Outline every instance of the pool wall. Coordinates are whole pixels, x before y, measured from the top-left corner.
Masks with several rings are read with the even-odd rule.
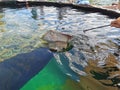
[[[120,13],[119,13],[115,11],[105,9],[101,8],[88,5],[79,5],[67,3],[52,2],[40,1],[28,1],[27,3],[23,1],[22,2],[16,1],[1,1],[0,4],[1,9],[3,7],[17,8],[26,7],[26,5],[30,7],[33,6],[42,6],[43,5],[48,6],[63,7],[70,7],[75,9],[82,10],[88,12],[98,12],[104,15],[106,15],[110,17],[111,18],[116,18],[120,16]]]

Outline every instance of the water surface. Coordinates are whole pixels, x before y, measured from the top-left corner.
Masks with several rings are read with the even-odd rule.
[[[118,87],[120,83],[119,81],[120,67],[119,68],[120,60],[120,29],[118,28],[110,27],[110,26],[102,28],[92,30],[85,33],[84,34],[83,30],[99,26],[108,25],[113,19],[108,18],[108,16],[102,15],[99,13],[89,13],[67,7],[58,8],[54,7],[39,6],[37,7],[21,8],[17,9],[3,8],[0,11],[0,42],[1,40],[0,47],[0,61],[3,61],[18,54],[29,52],[39,47],[43,46],[43,41],[41,38],[44,33],[50,30],[54,30],[71,35],[73,35],[74,39],[73,37],[72,43],[74,46],[70,51],[58,53],[54,53],[54,60],[50,60],[52,61],[37,75],[26,84],[21,90],[27,90],[31,88],[31,87],[35,90],[54,90],[66,90],[71,87],[70,86],[75,88],[75,90],[80,87],[80,90],[100,90],[102,89],[117,90]],[[57,84],[58,86],[59,87],[54,88]],[[36,85],[37,83],[37,86],[33,86]],[[51,66],[53,65],[54,67]],[[48,76],[51,75],[50,77]],[[37,80],[39,79],[40,81]],[[85,83],[86,85],[83,84]]]

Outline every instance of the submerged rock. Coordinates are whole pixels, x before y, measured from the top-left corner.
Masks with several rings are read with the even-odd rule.
[[[43,36],[42,38],[47,41],[50,42],[54,42],[58,41],[65,42],[69,42],[72,38],[72,36],[71,35],[63,34],[63,33],[51,30],[49,31],[44,35]]]
[[[71,35],[63,34],[63,33],[50,30],[51,31],[49,31],[43,35],[42,39],[48,42],[48,48],[52,51],[59,52],[63,51],[62,52],[70,50],[73,46],[72,45],[70,42],[72,38],[72,36]]]

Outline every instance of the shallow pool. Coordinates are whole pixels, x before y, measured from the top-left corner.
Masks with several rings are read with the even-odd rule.
[[[41,38],[43,34],[50,30],[54,30],[74,36],[72,43],[74,47],[70,51],[58,53],[54,53],[54,59],[50,61],[50,62],[43,70],[39,72],[39,74],[28,82],[21,90],[30,90],[31,86],[35,90],[68,90],[66,89],[73,90],[79,90],[77,89],[84,90],[99,90],[104,89],[115,90],[119,87],[120,81],[120,66],[119,68],[120,60],[120,29],[108,26],[108,27],[101,28],[92,30],[85,33],[82,31],[84,30],[98,26],[109,25],[112,20],[108,16],[102,15],[99,13],[88,13],[80,10],[74,9],[67,7],[56,8],[58,7],[35,6],[37,7],[19,8],[14,9],[6,8],[0,8],[0,42],[1,40],[0,47],[0,60],[1,62],[7,59],[15,56],[19,54],[29,52],[40,47],[44,47],[44,42]]]

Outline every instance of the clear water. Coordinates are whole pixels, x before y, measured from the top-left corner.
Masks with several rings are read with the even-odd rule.
[[[92,30],[85,33],[84,34],[83,30],[99,26],[108,25],[114,19],[111,19],[104,15],[102,15],[98,13],[87,13],[79,10],[73,9],[67,7],[59,8],[54,7],[38,6],[40,7],[21,8],[17,9],[3,8],[0,11],[0,61],[4,61],[6,59],[14,56],[21,53],[29,52],[37,48],[42,46],[43,42],[41,39],[42,35],[49,30],[56,30],[63,33],[69,34],[74,36],[72,42],[74,46],[75,47],[71,50],[67,52],[59,53],[54,53],[55,61],[53,61],[57,64],[57,68],[58,68],[67,76],[78,82],[83,81],[81,80],[85,81],[86,80],[81,77],[85,76],[86,78],[98,80],[99,83],[104,84],[110,81],[110,86],[108,83],[107,85],[112,87],[108,90],[113,90],[113,85],[116,88],[119,83],[119,78],[118,78],[120,71],[119,72],[120,66],[119,68],[120,60],[120,29],[118,28],[110,27],[110,26],[102,28]],[[107,80],[108,78],[112,78],[108,81],[104,81],[102,80]],[[100,74],[103,78],[98,77]],[[105,77],[105,73],[107,73],[107,77]],[[113,68],[114,66],[117,70],[117,71]],[[116,77],[118,81],[115,79]],[[90,84],[89,82],[88,85]]]

